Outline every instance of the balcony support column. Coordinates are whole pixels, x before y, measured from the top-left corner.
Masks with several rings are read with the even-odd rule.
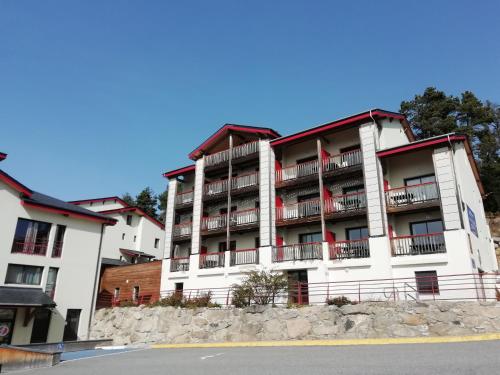
[[[229,155],[228,157],[229,161],[228,166],[228,189],[227,187],[228,192],[227,205],[226,228],[226,250],[230,252],[230,233],[231,211],[231,199],[232,177],[232,167],[233,145],[233,138],[231,133],[229,133]],[[226,259],[226,265],[228,264]]]
[[[318,170],[319,189],[320,197],[320,207],[321,219],[322,241],[326,241],[326,234],[325,215],[324,202],[323,179],[323,167],[321,151],[322,151],[321,139],[318,137],[317,142]]]
[[[195,181],[194,187],[193,204],[193,216],[192,225],[191,248],[191,254],[197,256],[191,257],[190,269],[194,270],[197,269],[198,263],[198,256],[201,244],[200,229],[201,231],[201,220],[203,209],[204,180],[204,157],[196,160]],[[194,267],[193,258],[196,258],[196,267]]]
[[[173,233],[175,222],[175,199],[177,195],[178,185],[178,181],[175,179],[170,179],[168,185],[168,197],[166,213],[165,222],[165,238],[164,251],[163,258],[170,258],[172,254],[172,245]]]
[[[270,166],[274,163],[274,157],[269,142],[266,140],[259,140],[259,204],[260,208],[259,231],[260,243],[262,247],[272,245],[273,231],[274,226],[273,223],[274,198],[273,196],[275,175]]]

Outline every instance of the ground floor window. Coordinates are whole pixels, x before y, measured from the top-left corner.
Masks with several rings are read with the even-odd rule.
[[[16,309],[0,309],[0,345],[6,344],[7,345],[11,343],[12,334],[14,329],[16,313]]]
[[[81,309],[68,309],[67,311],[65,327],[64,330],[63,341],[76,341],[78,338],[78,332]]]
[[[417,289],[418,293],[423,294],[439,294],[439,288],[437,275],[437,271],[417,271],[415,273]]]
[[[37,266],[22,265],[12,264],[8,265],[6,280],[5,281],[6,284],[15,284],[36,285],[40,285],[43,271],[43,267]]]

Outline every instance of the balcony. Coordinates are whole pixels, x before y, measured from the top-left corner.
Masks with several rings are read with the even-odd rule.
[[[400,187],[386,190],[385,192],[387,208],[388,212],[398,212],[419,209],[423,209],[436,206],[439,206],[439,194],[436,182],[428,182],[422,184]]]
[[[226,179],[224,180],[220,180],[204,184],[204,198],[207,200],[223,198],[227,195],[228,187],[228,180]]]
[[[232,152],[232,158],[233,162],[238,162],[247,159],[259,153],[259,145],[258,141],[254,141],[233,147]],[[205,156],[205,168],[210,169],[227,165],[229,161],[229,149]]]
[[[199,268],[202,269],[213,268],[224,267],[225,256],[225,252],[219,252],[215,253],[211,253],[201,254],[199,256]]]
[[[252,172],[252,173],[240,175],[235,177],[231,179],[231,189],[232,195],[236,196],[240,194],[245,194],[254,191],[258,191],[259,183],[259,172]]]
[[[364,214],[366,210],[366,195],[364,191],[363,192],[359,192],[340,195],[330,197],[325,200],[325,219],[332,219],[348,217]]]
[[[170,259],[170,270],[171,272],[175,272],[188,271],[189,269],[189,264],[190,258],[188,257],[176,257]]]
[[[369,247],[369,243],[368,239],[361,239],[357,240],[353,240],[341,241],[334,242],[329,244],[329,256],[331,260],[355,259],[360,258],[366,258],[370,257]]]
[[[304,243],[273,247],[272,252],[272,262],[296,261],[313,260],[322,259],[322,242],[313,242],[311,243]]]
[[[238,231],[242,230],[251,229],[258,227],[260,210],[257,208],[238,211],[234,211],[229,214],[229,222],[230,230]],[[202,218],[201,227],[202,234],[215,234],[227,231],[227,214],[222,214],[220,215],[204,217]]]
[[[276,171],[276,186],[277,188],[296,185],[297,184],[316,180],[318,178],[319,166],[318,160],[309,161],[284,168]]]
[[[291,224],[299,224],[316,221],[320,220],[321,214],[321,208],[320,199],[314,199],[280,207],[276,207],[276,221],[278,226],[281,226]]]
[[[433,233],[429,234],[412,235],[395,237],[391,239],[392,255],[395,256],[422,255],[444,253],[446,253],[446,249],[444,235],[443,233]]]
[[[43,240],[41,241],[32,242],[24,241],[14,241],[12,248],[12,253],[17,253],[31,255],[36,255],[45,256],[47,251],[48,244],[48,240]]]
[[[360,149],[358,149],[323,158],[323,176],[326,178],[332,176],[339,176],[337,175],[353,172],[361,169],[362,161],[362,154]]]
[[[185,222],[187,223],[183,223],[175,225],[174,224],[173,231],[173,236],[174,240],[190,239],[192,232],[192,222]]]
[[[182,192],[178,193],[175,198],[175,202],[176,208],[181,208],[188,207],[192,206],[194,197],[194,191],[192,190],[188,190],[190,191]]]
[[[230,253],[230,265],[233,266],[239,265],[258,264],[259,262],[259,256],[258,249],[252,248],[254,249],[248,249],[232,250]]]

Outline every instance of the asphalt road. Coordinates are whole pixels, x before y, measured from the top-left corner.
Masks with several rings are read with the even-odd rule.
[[[490,375],[500,373],[500,340],[467,343],[384,345],[372,346],[314,347],[221,348],[199,349],[148,349],[66,362],[52,368],[27,371],[31,374],[42,375],[136,375],[164,375],[168,374],[183,375],[257,375],[274,374],[279,375],[310,374],[384,374],[413,374],[438,375],[486,374]]]

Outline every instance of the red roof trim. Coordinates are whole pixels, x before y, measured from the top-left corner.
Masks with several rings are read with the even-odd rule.
[[[72,211],[65,210],[58,208],[51,207],[37,203],[22,201],[21,199],[21,204],[26,207],[31,208],[37,209],[39,210],[56,214],[61,214],[67,216],[88,220],[90,221],[99,222],[110,225],[115,225],[117,220],[111,219],[101,219],[96,217],[74,212]]]
[[[410,151],[415,150],[426,148],[437,144],[446,143],[449,141],[463,141],[467,139],[465,136],[455,135],[445,136],[435,139],[426,140],[408,144],[396,147],[388,150],[384,150],[377,152],[377,156],[381,158]]]
[[[190,172],[194,171],[196,167],[195,165],[190,165],[185,167],[184,167],[164,173],[163,176],[166,178],[170,178],[184,174]]]
[[[17,191],[29,197],[31,196],[33,192],[27,187],[22,184],[4,172],[0,170],[0,181],[2,181]]]
[[[112,200],[116,200],[119,204],[120,203],[126,207],[130,206],[124,201],[120,198],[116,196],[111,197],[99,198],[72,201],[67,202],[76,205],[98,202],[103,202]]]
[[[271,141],[271,146],[273,147],[287,143],[336,128],[345,125],[361,121],[370,119],[370,115],[374,117],[385,118],[392,118],[401,121],[406,129],[410,140],[414,140],[414,136],[412,131],[404,116],[405,115],[379,110],[374,110],[357,115],[356,115],[343,119],[337,120],[333,122],[318,126],[311,129],[287,136]]]
[[[98,211],[98,213],[103,214],[110,214],[128,212],[136,212],[140,215],[144,216],[145,217],[158,226],[162,229],[164,229],[164,225],[158,220],[152,217],[145,212],[141,209],[137,207],[129,207],[131,206],[123,208],[108,210]]]
[[[7,154],[0,152],[0,161],[1,161],[7,158]]]
[[[218,138],[229,131],[235,131],[251,133],[255,133],[269,135],[273,137],[278,137],[281,135],[272,129],[238,125],[227,124],[222,127],[188,155],[189,159],[195,160],[200,157],[200,153]]]

